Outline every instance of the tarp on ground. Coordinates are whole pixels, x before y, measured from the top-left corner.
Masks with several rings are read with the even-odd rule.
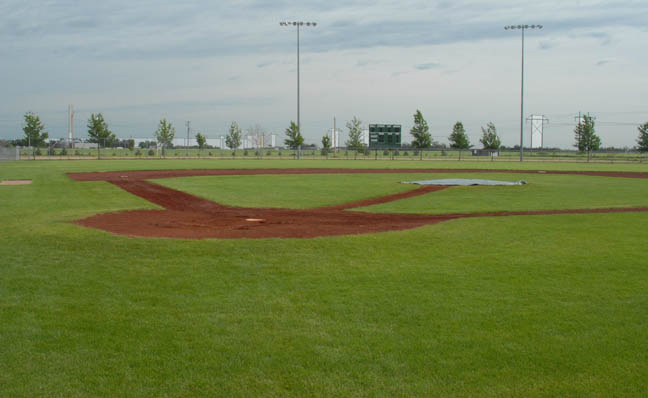
[[[428,185],[449,186],[473,186],[477,185],[500,186],[522,185],[527,184],[526,181],[499,181],[495,180],[475,179],[440,179],[436,180],[429,180],[409,181],[401,182],[404,184]]]

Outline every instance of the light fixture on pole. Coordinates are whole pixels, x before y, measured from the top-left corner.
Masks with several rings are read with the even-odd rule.
[[[517,29],[521,30],[522,49],[521,64],[521,94],[520,117],[520,161],[523,162],[523,141],[524,119],[523,112],[524,114],[524,31],[527,29],[542,29],[544,25],[508,25],[503,28],[506,30],[512,30]]]
[[[297,125],[299,134],[301,134],[300,115],[300,46],[300,27],[305,26],[310,27],[314,27],[318,24],[315,22],[291,21],[282,21],[279,26],[295,26],[297,33]],[[301,149],[301,145],[299,145],[297,153],[298,159],[300,158]]]

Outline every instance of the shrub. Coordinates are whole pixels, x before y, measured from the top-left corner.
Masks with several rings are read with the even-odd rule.
[[[384,150],[383,152],[383,156],[387,156],[389,155],[389,151],[388,150]]]
[[[64,149],[63,147],[59,154],[62,156],[64,156],[68,154],[67,150],[64,146]]]
[[[271,156],[272,152],[269,150],[266,152],[266,156]]]
[[[409,156],[409,155],[408,151],[406,151],[402,154],[405,156]],[[414,155],[418,155],[418,151],[416,151],[415,150]]]
[[[261,152],[260,151],[256,151],[255,154],[256,157],[261,156]]]
[[[148,152],[148,156],[154,156],[155,154],[155,153],[151,148]]]
[[[399,152],[398,150],[394,150],[393,153],[394,156],[399,156]]]
[[[244,149],[243,156],[248,156],[248,150],[246,149],[245,151]]]
[[[39,149],[41,148],[37,148],[35,152],[33,153],[37,156],[41,156],[42,154],[41,150]]]
[[[75,156],[80,156],[82,155],[81,151],[77,150],[75,150],[74,153]]]
[[[136,156],[141,156],[142,154],[143,153],[139,150],[141,149],[137,149],[135,153]]]
[[[210,152],[212,151],[208,152],[208,156],[213,156],[212,152]]]

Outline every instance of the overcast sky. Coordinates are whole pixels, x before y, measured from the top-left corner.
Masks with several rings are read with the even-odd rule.
[[[202,132],[212,139],[225,133],[232,120],[245,128],[258,123],[268,132],[282,134],[291,120],[296,120],[296,28],[279,26],[281,20],[317,21],[318,25],[301,29],[301,123],[306,142],[319,142],[336,119],[340,128],[355,115],[365,123],[397,123],[409,132],[415,110],[421,109],[435,139],[445,143],[455,121],[462,120],[473,143],[479,146],[480,128],[492,120],[506,146],[519,144],[521,32],[502,29],[509,24],[543,24],[543,30],[527,30],[525,42],[525,117],[531,114],[545,115],[550,121],[545,130],[545,146],[572,147],[575,116],[581,111],[596,117],[596,129],[605,146],[632,147],[636,144],[637,124],[648,121],[648,27],[648,1],[432,1],[384,0],[331,2],[304,0],[299,2],[250,0],[232,1],[51,1],[3,0],[0,4],[0,70],[3,81],[0,102],[0,138],[20,138],[24,112],[38,113],[52,137],[67,137],[67,104],[74,104],[76,111],[76,137],[86,137],[86,123],[91,112],[101,112],[118,137],[151,138],[161,117],[174,123],[178,136],[186,135],[185,121],[191,120],[192,134]]]

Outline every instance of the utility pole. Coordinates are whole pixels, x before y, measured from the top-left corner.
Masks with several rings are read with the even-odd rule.
[[[576,122],[577,128],[581,126],[585,117],[585,115],[580,112],[579,112],[578,116],[574,116],[575,120],[576,118]],[[577,145],[578,150],[580,150],[580,146],[581,138],[580,139],[581,129],[579,128],[575,131],[577,131]],[[589,113],[589,111],[586,116],[592,120],[596,120],[596,117],[591,117]]]
[[[75,148],[74,139],[74,108],[72,104],[70,104],[68,108],[68,139],[70,144],[71,142],[71,148]]]
[[[187,136],[185,144],[186,153],[186,157],[188,157],[188,146],[190,135],[190,121],[188,121],[186,122],[187,130]]]
[[[582,120],[581,112],[579,110],[579,114],[577,117],[577,125],[578,127],[576,131],[577,131],[577,139],[576,146],[579,151],[580,151],[581,147],[581,136],[580,138],[581,130],[580,128]]]
[[[336,123],[336,119],[334,116],[334,122],[332,138],[333,138],[333,143],[334,153],[338,152],[337,151],[337,136]]]

